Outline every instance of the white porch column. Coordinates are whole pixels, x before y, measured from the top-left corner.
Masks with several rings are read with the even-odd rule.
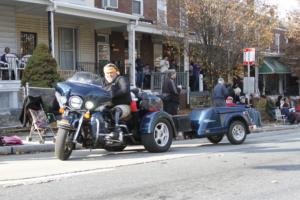
[[[128,55],[129,61],[128,59],[130,81],[130,85],[134,87],[136,86],[135,81],[136,83],[135,70],[135,24],[132,23],[127,25],[128,37]]]
[[[49,6],[47,10],[48,12],[48,41],[49,49],[53,58],[55,58],[55,33],[54,18],[54,14],[55,6],[54,4],[54,8],[50,7]]]
[[[259,83],[258,85],[259,81],[259,70],[258,66],[253,67],[255,68],[255,93],[258,94],[259,94]]]
[[[283,77],[280,73],[278,76],[279,76],[279,94],[281,94],[282,96],[283,92]]]
[[[187,90],[187,102],[188,106],[190,104],[190,100],[189,95],[190,97],[189,79],[190,75],[189,77],[189,43],[188,38],[187,36],[184,40],[184,53],[183,51],[184,55],[184,72],[187,72],[187,84],[186,82]],[[200,89],[200,84],[199,87]]]
[[[188,39],[185,39],[184,42],[184,70],[185,72],[189,72],[189,44]]]

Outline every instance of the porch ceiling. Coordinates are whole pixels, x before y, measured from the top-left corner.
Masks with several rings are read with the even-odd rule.
[[[98,20],[85,17],[81,17],[77,16],[63,14],[59,13],[55,13],[55,17],[58,17],[65,20],[79,21],[89,23],[93,23],[96,30],[99,29],[106,29],[110,28],[112,29],[116,28],[119,29],[126,30],[126,26],[122,23],[115,22],[111,22],[103,20]]]
[[[7,0],[1,0],[0,2],[0,6],[7,6],[14,7],[16,13],[20,13],[34,15],[45,15],[47,7],[50,5],[48,0]]]
[[[121,24],[127,24],[132,20],[138,20],[138,17],[136,16],[122,13],[106,10],[93,7],[90,7],[78,5],[62,2],[54,2],[56,3],[52,6],[54,7],[49,7],[49,10],[54,10],[56,14],[57,13],[68,15],[85,18],[100,20],[101,24],[103,21],[103,27],[105,27],[109,25],[114,23]]]

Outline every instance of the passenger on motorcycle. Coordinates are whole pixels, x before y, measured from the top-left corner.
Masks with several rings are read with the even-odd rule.
[[[113,112],[114,112],[115,126],[115,130],[113,134],[112,139],[117,139],[121,140],[123,139],[119,138],[119,134],[121,130],[119,126],[119,119],[123,119],[129,116],[130,114],[130,105],[131,101],[130,86],[129,82],[127,78],[123,76],[121,76],[119,70],[116,65],[110,63],[104,66],[104,78],[105,78],[103,82],[104,89],[111,92],[112,98],[112,104],[110,107]]]

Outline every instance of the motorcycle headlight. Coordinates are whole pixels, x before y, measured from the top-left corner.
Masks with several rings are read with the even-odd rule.
[[[60,102],[63,104],[66,104],[67,102],[67,98],[65,96],[61,96],[60,98]]]
[[[85,108],[88,110],[90,110],[94,108],[95,106],[95,104],[91,101],[87,101],[85,104]]]
[[[70,96],[69,103],[70,107],[74,109],[80,109],[82,107],[83,101],[80,97],[76,96],[72,96],[71,98]]]

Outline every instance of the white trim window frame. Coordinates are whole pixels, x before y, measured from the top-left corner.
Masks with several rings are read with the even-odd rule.
[[[157,0],[157,17],[158,23],[163,25],[167,25],[167,0]]]
[[[63,27],[59,27],[59,61],[61,69],[66,70],[72,70],[76,69],[76,64],[78,56],[78,32],[79,32],[77,28]],[[69,32],[70,30],[69,35],[68,34],[68,30]],[[70,36],[69,38],[67,37]]]
[[[103,6],[101,7],[105,8],[109,8],[118,9],[118,0],[102,0],[102,4]]]
[[[133,15],[142,16],[144,15],[144,11],[143,13],[144,9],[144,0],[132,0],[132,13]],[[139,10],[137,13],[134,9],[134,3],[139,3]]]

